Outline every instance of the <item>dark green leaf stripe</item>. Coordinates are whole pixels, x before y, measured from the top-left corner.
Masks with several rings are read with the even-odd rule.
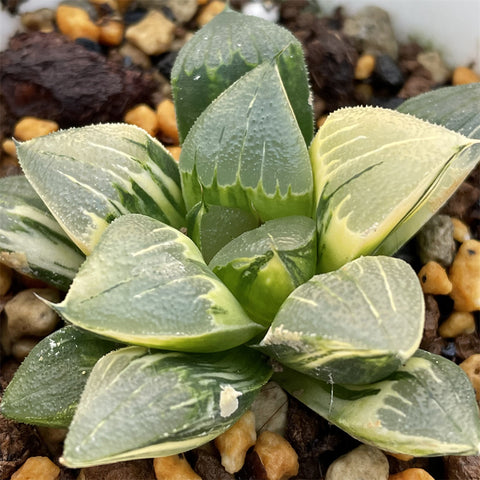
[[[24,274],[40,279],[63,290],[67,289],[84,259],[83,255],[67,236],[35,192],[31,187],[24,176],[7,177],[0,180],[0,257],[1,261]]]
[[[90,253],[108,224],[112,219],[129,212],[146,214],[178,228],[185,225],[185,214],[177,164],[163,146],[144,131],[132,125],[120,124],[102,124],[57,132],[47,137],[41,137],[19,144],[17,149],[20,161],[28,179],[58,221],[84,253]],[[44,163],[49,163],[49,175],[44,175]]]
[[[188,209],[202,201],[211,204],[243,209],[257,215],[263,221],[290,215],[311,215],[313,206],[313,184],[311,167],[306,146],[294,116],[276,65],[267,61],[246,74],[216,99],[200,116],[184,142],[179,164],[184,198]],[[285,130],[291,132],[288,137],[284,135]]]
[[[306,143],[309,144],[313,135],[313,118],[312,107],[308,100],[310,94],[307,74],[301,44],[289,31],[260,18],[242,15],[227,8],[199,31],[194,36],[182,49],[176,60],[172,72],[172,90],[176,106],[180,137],[183,142],[195,121],[213,100],[243,75],[261,63],[278,57],[279,68],[293,109]]]

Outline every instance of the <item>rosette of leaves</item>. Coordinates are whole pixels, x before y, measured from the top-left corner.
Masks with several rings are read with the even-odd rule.
[[[39,342],[5,391],[0,410],[10,418],[35,424],[68,427],[63,463],[76,467],[173,454],[203,445],[230,427],[251,405],[258,391],[272,376],[271,357],[277,361],[275,380],[293,395],[361,441],[395,452],[417,455],[479,454],[480,424],[472,388],[461,369],[452,362],[418,350],[424,323],[423,295],[413,269],[402,260],[390,257],[447,199],[479,161],[479,117],[480,85],[439,90],[406,102],[401,112],[366,107],[348,108],[332,113],[311,142],[312,114],[306,70],[300,44],[286,31],[261,20],[226,11],[197,33],[179,55],[173,73],[174,97],[183,146],[179,165],[161,144],[138,128],[127,125],[97,125],[62,131],[19,144],[16,150],[26,177],[0,179],[0,259],[24,273],[69,290],[59,304],[49,304],[64,318],[66,326]]]

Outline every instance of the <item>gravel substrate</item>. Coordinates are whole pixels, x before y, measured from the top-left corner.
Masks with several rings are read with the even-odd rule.
[[[46,9],[21,16],[23,31],[12,38],[7,49],[0,53],[0,176],[21,174],[11,137],[23,140],[59,129],[93,123],[126,121],[143,127],[178,154],[178,137],[175,132],[169,77],[177,52],[196,30],[224,8],[224,2],[210,1],[91,0],[71,3],[56,11]],[[425,49],[417,43],[398,44],[387,13],[375,7],[348,19],[338,9],[333,16],[325,17],[306,0],[286,0],[263,12],[291,30],[304,46],[314,98],[315,122],[319,127],[327,114],[340,107],[367,104],[395,108],[408,98],[441,86],[478,82],[480,78],[468,65],[446,66],[439,52]],[[399,254],[410,262],[417,272],[424,288],[427,309],[425,329],[421,348],[446,357],[459,364],[463,362],[474,383],[479,380],[480,360],[479,311],[470,312],[471,318],[450,319],[454,310],[459,310],[451,290],[438,287],[441,275],[452,279],[454,264],[462,260],[462,245],[468,243],[479,259],[480,223],[480,166],[477,167],[457,192],[416,238],[404,247]],[[30,457],[48,457],[61,468],[42,478],[92,480],[157,479],[151,459],[76,470],[66,469],[58,463],[65,431],[32,427],[0,417],[0,480],[8,480]],[[295,479],[323,479],[330,464],[338,457],[358,447],[359,443],[292,398],[288,398],[284,436],[298,455],[299,471]],[[402,458],[385,455],[391,479],[480,480],[480,457]],[[241,479],[269,480],[258,455],[251,449],[239,474],[229,475],[221,465],[216,449],[209,446],[186,453],[186,459],[202,480]],[[22,359],[43,334],[33,330],[14,339],[4,312],[2,318],[0,392],[5,388]],[[0,305],[2,310],[21,292],[47,286],[6,269],[0,268]],[[1,0],[12,13],[18,9],[17,0]],[[232,8],[252,8],[251,2],[231,1]],[[419,469],[410,477],[393,476],[407,469]],[[60,326],[54,318],[48,328],[52,331]],[[441,269],[423,269],[432,261]],[[32,478],[19,473],[15,479]],[[48,463],[34,468],[52,468]],[[425,477],[420,469],[432,477]]]

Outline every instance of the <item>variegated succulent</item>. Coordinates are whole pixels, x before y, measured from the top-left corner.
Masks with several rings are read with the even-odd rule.
[[[393,452],[417,455],[478,454],[480,450],[480,422],[474,392],[464,373],[454,363],[418,349],[423,332],[424,308],[422,291],[413,268],[393,254],[429,219],[475,166],[480,157],[480,84],[442,89],[405,102],[399,111],[368,107],[345,108],[331,114],[315,136],[308,78],[301,46],[289,32],[274,24],[227,10],[201,29],[180,52],[171,77],[182,150],[178,165],[159,142],[137,127],[120,124],[97,125],[61,131],[16,145],[24,176],[0,180],[0,260],[25,274],[39,278],[68,292],[59,304],[48,304],[62,316],[66,325],[40,342],[26,359],[4,393],[1,410],[7,417],[37,425],[69,427],[62,461],[68,466],[77,467],[184,452],[211,440],[231,426],[249,408],[260,388],[272,377],[272,358],[276,364],[274,379],[291,394],[359,440]]]

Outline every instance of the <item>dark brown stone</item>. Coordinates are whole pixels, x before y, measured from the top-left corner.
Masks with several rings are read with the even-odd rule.
[[[0,54],[0,74],[1,100],[6,106],[7,111],[16,119],[26,116],[34,116],[57,121],[62,128],[98,122],[110,122],[122,120],[125,111],[136,104],[148,101],[155,87],[154,83],[147,74],[132,70],[124,69],[121,65],[109,61],[100,54],[89,50],[57,33],[30,32],[18,34],[10,40],[9,48]]]
[[[461,335],[456,338],[455,339],[456,355],[457,361],[461,362],[467,358],[474,354],[480,354],[480,338],[478,332],[475,332],[470,334]]]
[[[193,453],[193,457],[190,461],[191,464],[196,473],[204,480],[235,480],[235,476],[227,472],[221,464],[220,458],[215,451],[204,448],[200,448]]]
[[[80,479],[85,480],[155,480],[155,474],[153,468],[153,464],[152,460],[137,460],[133,461],[118,462],[113,464],[90,467],[82,469]]]
[[[480,480],[480,456],[448,456],[444,458],[446,478],[449,480]]]

